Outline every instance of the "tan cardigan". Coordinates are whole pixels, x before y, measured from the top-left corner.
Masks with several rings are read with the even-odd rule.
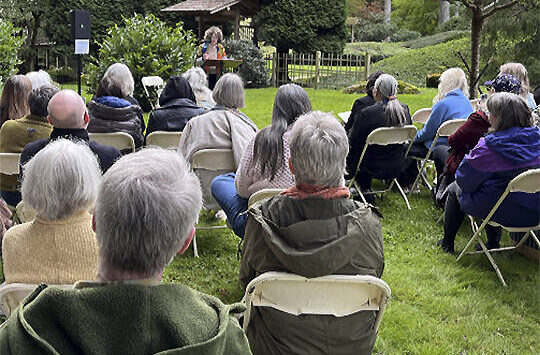
[[[91,216],[85,211],[63,220],[51,221],[38,217],[33,221],[12,227],[5,234],[2,245],[3,268],[6,283],[36,283],[44,282],[50,284],[71,284],[78,280],[92,280],[96,278],[98,261],[98,247],[96,238],[91,226]]]

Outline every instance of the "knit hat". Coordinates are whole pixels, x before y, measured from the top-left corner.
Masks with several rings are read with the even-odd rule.
[[[517,94],[521,94],[521,83],[519,79],[512,75],[508,74],[504,74],[497,76],[494,80],[485,82],[484,85],[492,87],[496,92],[507,92]]]

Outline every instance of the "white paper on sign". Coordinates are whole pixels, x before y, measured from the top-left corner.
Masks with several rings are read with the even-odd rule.
[[[89,52],[89,39],[76,39],[75,42],[75,54],[88,54]]]

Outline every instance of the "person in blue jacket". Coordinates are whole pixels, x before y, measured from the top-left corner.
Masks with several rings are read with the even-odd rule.
[[[488,99],[487,104],[491,126],[490,133],[479,140],[475,148],[465,156],[456,173],[456,181],[449,185],[444,218],[444,238],[437,243],[446,252],[452,253],[454,249],[454,238],[466,214],[481,218],[485,218],[503,193],[511,179],[528,170],[540,167],[540,129],[534,125],[531,111],[524,100],[516,94],[508,93],[496,93]],[[540,193],[530,194],[516,192],[508,195],[491,218],[491,220],[506,226],[515,227],[537,225],[540,220]],[[501,235],[501,228],[486,225],[487,242],[486,247],[489,249],[498,248]]]
[[[441,124],[449,120],[456,119],[465,119],[473,112],[473,108],[468,98],[469,92],[467,81],[465,74],[460,68],[450,68],[441,75],[438,87],[438,94],[433,100],[433,104],[432,111],[428,119],[423,128],[418,131],[410,151],[409,155],[422,158],[425,157]],[[442,175],[449,148],[447,138],[439,138],[432,154],[432,158],[435,162],[438,177]]]

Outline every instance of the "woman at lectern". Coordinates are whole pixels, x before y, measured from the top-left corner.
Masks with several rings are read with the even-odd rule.
[[[197,55],[203,62],[210,59],[226,59],[226,54],[225,49],[222,44],[223,36],[222,32],[217,26],[212,26],[205,31],[204,39],[204,43],[199,46]],[[212,91],[218,79],[218,74],[222,74],[221,73],[216,66],[205,66],[204,69],[208,77],[208,86]]]

